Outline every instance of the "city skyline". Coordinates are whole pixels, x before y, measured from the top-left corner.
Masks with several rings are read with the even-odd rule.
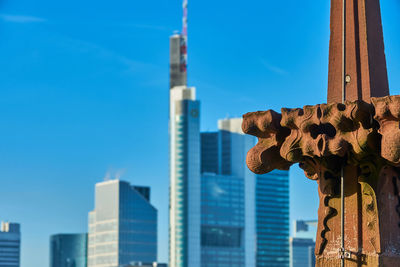
[[[159,0],[157,9],[153,7],[154,3],[129,4],[122,1],[109,8],[105,1],[79,3],[80,11],[74,8],[78,0],[63,5],[42,0],[34,3],[5,1],[1,7],[1,31],[6,42],[0,43],[3,58],[7,64],[3,64],[0,79],[3,92],[1,113],[4,121],[2,125],[0,177],[7,182],[0,192],[1,219],[20,222],[23,226],[22,267],[48,266],[48,236],[57,232],[85,232],[87,227],[86,213],[93,207],[93,185],[107,177],[121,176],[133,184],[147,185],[155,190],[152,201],[160,211],[160,224],[167,224],[168,178],[168,106],[168,36],[176,29],[180,29],[180,1],[168,2]],[[255,109],[276,108],[283,105],[296,106],[305,102],[312,104],[326,101],[327,59],[329,31],[329,3],[303,3],[308,9],[306,16],[293,12],[304,6],[292,0],[290,9],[283,3],[258,3],[259,8],[204,1],[191,3],[189,70],[189,85],[197,86],[202,106],[202,130],[216,130],[216,121],[230,114],[234,117]],[[400,87],[399,44],[398,1],[390,0],[382,3],[383,23],[391,94],[400,94]],[[291,170],[291,215],[295,218],[314,219],[316,212],[316,199],[304,200],[308,190],[315,190],[317,185],[305,179],[301,171],[296,167]],[[166,244],[168,238],[167,227],[161,226],[159,244]],[[167,262],[167,248],[159,252],[160,262]],[[306,24],[308,30],[298,32]],[[93,13],[94,4],[98,9]]]

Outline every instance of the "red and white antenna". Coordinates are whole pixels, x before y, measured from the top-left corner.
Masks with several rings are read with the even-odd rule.
[[[183,36],[187,37],[187,23],[188,19],[187,21],[188,15],[188,0],[183,0],[183,19],[182,23],[183,21],[182,34]]]
[[[180,68],[181,72],[186,72],[187,70],[187,32],[188,4],[188,0],[183,0],[183,18],[182,23],[181,43],[180,52],[181,57],[180,62]]]

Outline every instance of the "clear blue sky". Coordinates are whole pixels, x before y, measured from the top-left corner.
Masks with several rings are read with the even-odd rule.
[[[50,234],[65,232],[85,232],[87,228],[87,212],[93,209],[94,187],[109,172],[135,184],[152,186],[152,201],[159,211],[159,260],[167,262],[168,192],[168,69],[169,36],[173,31],[181,28],[181,0],[140,1],[136,0],[71,0],[65,1],[43,0],[0,0],[0,218],[22,223],[23,237],[22,267],[48,267],[48,239]],[[329,1],[267,1],[189,0],[189,84],[197,87],[198,97],[202,103],[202,130],[215,130],[217,119],[229,116],[239,116],[249,111],[295,107],[326,102],[329,29]],[[391,94],[400,94],[400,0],[382,0],[383,21]],[[317,206],[316,183],[306,179],[298,168],[291,169],[291,218],[315,218]]]

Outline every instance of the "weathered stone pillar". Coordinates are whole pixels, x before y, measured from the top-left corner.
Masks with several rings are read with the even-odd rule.
[[[346,87],[346,100],[363,100],[368,101],[372,97],[380,97],[389,95],[389,90],[384,49],[383,35],[379,0],[346,0],[346,72],[350,77],[350,82]],[[343,23],[342,19],[343,9],[342,10],[343,0],[331,0],[331,34],[329,56],[328,97],[328,103],[338,102],[342,102],[342,37]]]
[[[348,76],[345,92],[346,103],[340,103],[342,99],[343,70],[342,65],[342,29],[343,0],[332,0],[328,98],[328,103],[314,106],[306,106],[302,109],[282,109],[281,114],[271,111],[249,113],[244,115],[243,128],[244,132],[258,137],[259,143],[248,153],[247,164],[253,172],[264,173],[277,169],[288,169],[293,163],[299,163],[304,170],[307,177],[318,182],[320,202],[318,213],[318,231],[316,241],[316,261],[318,267],[340,266],[342,254],[345,258],[345,266],[400,266],[400,96],[386,96],[389,94],[379,0],[346,0],[346,76]],[[341,230],[340,179],[343,168],[345,187],[345,219],[344,224],[345,252],[341,254]]]

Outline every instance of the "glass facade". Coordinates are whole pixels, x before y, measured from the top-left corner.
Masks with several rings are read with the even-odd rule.
[[[20,252],[21,244],[20,225],[15,223],[2,222],[0,232],[0,267],[20,267]]]
[[[157,210],[149,203],[148,198],[150,191],[142,187],[138,190],[125,181],[113,180],[96,184],[95,210],[89,213],[89,231],[88,254],[88,267],[112,267],[122,265],[126,265],[132,262],[155,262],[157,257]]]
[[[87,234],[58,234],[50,237],[50,267],[87,267]]]
[[[206,133],[201,133],[201,173],[218,173],[218,133],[216,132],[204,132]]]
[[[215,133],[202,133],[202,157],[201,162],[207,166],[202,166],[202,170],[209,169],[211,159],[215,161],[214,151],[218,151],[218,174],[202,173],[202,197],[201,201],[202,221],[202,266],[207,267],[233,266],[260,267],[264,266],[273,267],[289,267],[289,171],[276,171],[263,175],[256,175],[248,169],[245,162],[247,153],[255,144],[255,137],[244,135],[241,129],[242,120],[241,118],[219,120],[218,125],[219,131]],[[216,134],[218,141],[214,142]],[[211,147],[216,144],[217,148]]]
[[[244,183],[243,178],[222,175],[208,174],[202,174],[201,210],[202,214],[201,223],[201,241],[202,251],[201,266],[206,267],[233,266],[240,267],[245,265],[244,226],[245,228],[244,207]]]
[[[315,247],[315,243],[313,239],[305,238],[291,238],[290,241],[290,267],[314,267],[315,265],[315,255],[314,251]]]
[[[169,247],[171,267],[183,267],[200,266],[200,152],[200,119],[199,115],[200,105],[199,101],[195,100],[195,88],[178,87],[171,89],[170,120],[170,221],[169,228],[170,240]]]
[[[256,257],[257,267],[267,266],[268,267],[289,267],[289,172],[276,170],[270,173],[256,176],[256,220],[257,242],[257,253]]]

